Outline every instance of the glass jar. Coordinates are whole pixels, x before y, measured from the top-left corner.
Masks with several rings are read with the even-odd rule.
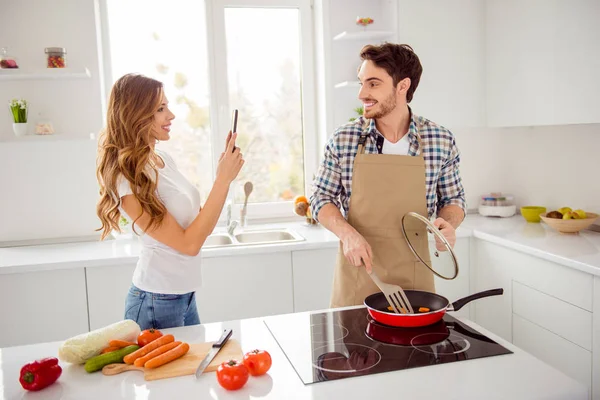
[[[44,49],[47,56],[47,68],[66,68],[66,49],[61,47],[49,47]]]
[[[0,69],[14,69],[18,68],[18,66],[16,60],[12,57],[8,55],[8,48],[4,47],[3,47],[1,48],[0,49]]]

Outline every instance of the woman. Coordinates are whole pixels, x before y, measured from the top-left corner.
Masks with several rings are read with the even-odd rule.
[[[224,205],[231,182],[235,179],[244,163],[241,152],[235,146],[236,134],[227,136],[226,150],[219,159],[215,181],[205,204],[201,210],[199,192],[177,169],[175,162],[169,155],[155,148],[155,142],[168,140],[174,114],[169,109],[161,82],[141,75],[128,74],[120,78],[112,88],[107,113],[107,126],[100,139],[97,173],[101,196],[96,210],[102,224],[102,240],[113,230],[119,229],[118,222],[122,214],[131,222],[135,233],[141,233],[142,248],[126,301],[124,318],[136,321],[142,329],[184,326],[200,323],[195,301],[195,291],[201,284],[201,259],[199,253],[204,242],[214,228]]]

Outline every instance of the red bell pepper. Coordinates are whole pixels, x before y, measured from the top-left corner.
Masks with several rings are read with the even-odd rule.
[[[62,372],[62,368],[58,364],[58,359],[53,357],[49,357],[26,364],[21,369],[19,381],[24,389],[32,391],[38,391],[54,383],[60,376]]]

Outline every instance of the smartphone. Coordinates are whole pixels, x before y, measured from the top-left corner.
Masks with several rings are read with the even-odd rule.
[[[232,117],[231,130],[232,135],[237,132],[237,128],[238,112],[239,114],[238,109],[234,109],[232,113]],[[231,152],[235,151],[235,146],[234,148]]]
[[[233,134],[237,132],[237,127],[238,113],[238,109],[234,109],[232,115],[231,131],[232,133]]]

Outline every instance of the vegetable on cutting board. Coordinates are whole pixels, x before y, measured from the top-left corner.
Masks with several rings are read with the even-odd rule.
[[[109,346],[111,340],[119,340],[135,342],[141,331],[140,327],[134,320],[124,320],[93,331],[84,333],[66,340],[59,348],[58,355],[60,360],[75,364],[81,364],[93,357],[100,354],[101,351]]]
[[[125,341],[119,340],[112,340],[109,342],[109,346],[112,347],[122,348],[133,345],[139,345],[138,343],[134,342]]]
[[[38,391],[47,387],[54,383],[62,374],[62,369],[58,364],[58,359],[54,357],[49,357],[43,359],[34,361],[23,366],[20,371],[19,381],[23,388],[30,391]]]
[[[122,347],[110,346],[101,351],[101,354],[105,354],[116,350],[118,350]]]
[[[163,335],[159,330],[153,329],[152,328],[143,331],[140,333],[137,339],[137,344],[141,347],[145,346],[156,339],[157,339],[163,336]]]
[[[142,357],[146,355],[152,351],[164,345],[174,341],[174,337],[172,334],[168,334],[161,337],[140,348],[136,351],[126,356],[123,361],[127,364],[133,364],[136,359]]]
[[[95,372],[101,370],[105,366],[109,364],[118,363],[122,363],[124,358],[130,354],[141,348],[137,345],[133,345],[108,353],[99,355],[91,358],[86,361],[84,369],[89,373]]]
[[[176,347],[182,343],[179,341],[175,341],[170,343],[169,343],[159,347],[144,356],[138,358],[134,361],[134,365],[139,367],[143,367],[145,363],[153,358],[158,356]]]
[[[145,362],[144,367],[147,368],[156,368],[168,363],[183,356],[188,352],[190,347],[188,343],[183,342],[176,347],[172,349]]]

